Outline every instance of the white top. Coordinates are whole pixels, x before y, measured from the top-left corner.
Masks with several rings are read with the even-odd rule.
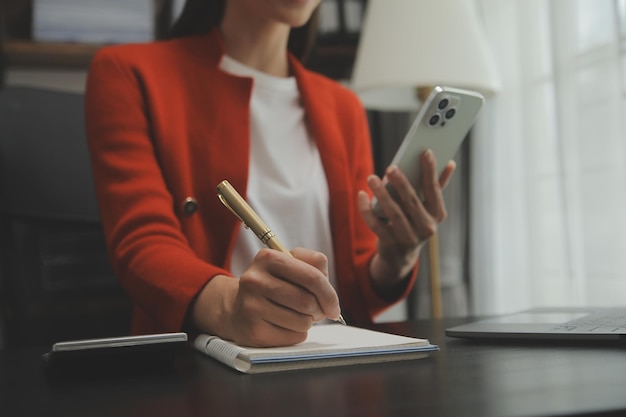
[[[325,254],[329,261],[329,275],[331,282],[335,286],[335,273],[332,240],[329,217],[329,195],[327,181],[317,147],[307,128],[305,121],[305,112],[300,100],[300,94],[294,77],[285,78],[272,76],[242,64],[225,55],[221,60],[220,68],[230,74],[252,78],[253,86],[250,104],[250,162],[246,200],[287,248],[302,247],[319,251]],[[232,259],[231,272],[238,277],[245,271],[258,251],[265,246],[251,230],[241,230],[237,238]]]

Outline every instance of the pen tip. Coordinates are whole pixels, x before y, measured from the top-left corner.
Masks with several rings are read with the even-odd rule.
[[[341,314],[340,314],[337,320],[335,320],[343,325],[347,325],[346,321],[345,320]]]

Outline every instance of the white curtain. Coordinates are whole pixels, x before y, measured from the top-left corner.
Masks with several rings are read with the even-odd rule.
[[[476,0],[501,76],[502,90],[488,102],[474,130],[471,145],[470,275],[471,285],[471,311],[475,314],[498,314],[538,306],[587,306],[626,305],[626,0]]]

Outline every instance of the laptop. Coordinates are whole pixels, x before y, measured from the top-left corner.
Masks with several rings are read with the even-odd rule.
[[[446,329],[445,334],[452,337],[473,338],[490,338],[552,340],[619,340],[626,341],[626,308],[617,307],[603,308],[586,307],[566,308],[537,308],[524,311],[481,320]]]

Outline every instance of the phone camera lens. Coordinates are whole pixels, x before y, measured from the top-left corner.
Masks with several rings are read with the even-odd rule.
[[[447,110],[445,114],[445,118],[448,119],[454,118],[456,111],[454,108],[450,108],[452,109]]]
[[[432,126],[436,126],[439,122],[440,118],[439,114],[434,114],[429,120],[429,125]]]
[[[447,99],[442,99],[438,104],[438,109],[441,110],[445,109],[448,105],[449,104],[449,100],[446,98]]]

